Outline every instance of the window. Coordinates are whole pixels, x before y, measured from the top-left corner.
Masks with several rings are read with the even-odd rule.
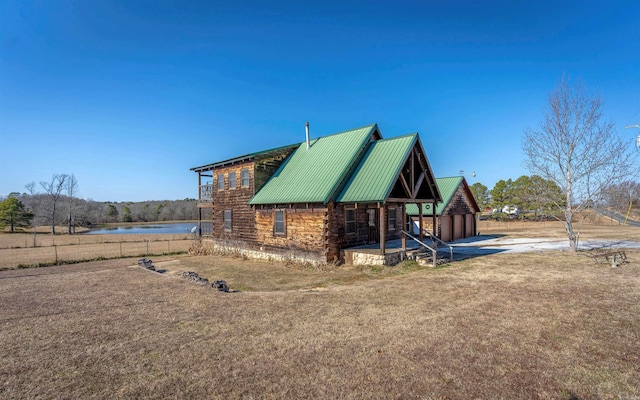
[[[286,235],[285,212],[285,210],[275,210],[274,217],[274,235]]]
[[[367,210],[368,216],[368,226],[371,227],[376,227],[376,210],[374,209],[369,209]]]
[[[345,212],[345,233],[348,234],[355,234],[356,232],[356,224],[355,215],[356,217],[355,209],[346,209]]]
[[[230,210],[224,210],[224,228],[225,232],[231,232],[232,228],[232,211]]]
[[[236,172],[229,172],[229,188],[231,189],[235,189],[236,187]]]
[[[388,213],[388,231],[395,231],[396,229],[396,208],[389,208]]]
[[[242,169],[241,172],[241,187],[249,187],[249,170],[247,169]]]
[[[224,180],[224,175],[223,173],[219,173],[218,175],[217,173],[217,189],[220,190],[224,190],[225,183]]]

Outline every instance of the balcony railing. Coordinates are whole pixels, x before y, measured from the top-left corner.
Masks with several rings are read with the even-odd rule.
[[[207,184],[203,185],[200,185],[199,190],[199,201],[202,202],[212,202],[213,200],[213,184]]]

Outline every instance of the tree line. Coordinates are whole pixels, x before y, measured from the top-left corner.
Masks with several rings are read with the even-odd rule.
[[[517,208],[520,212],[520,217],[537,219],[558,216],[566,205],[566,196],[562,189],[553,181],[536,175],[528,176],[524,175],[514,180],[510,179],[498,181],[491,190],[479,181],[469,186],[472,193],[482,211],[491,211],[499,214],[506,208]],[[588,206],[592,208],[608,208],[620,212],[627,211],[630,205],[636,208],[640,208],[640,183],[629,180],[609,185],[603,189],[598,201],[592,201]]]
[[[77,227],[88,227],[105,223],[126,222],[150,222],[198,219],[196,199],[188,198],[181,200],[160,200],[137,202],[102,202],[78,197],[79,183],[73,174],[54,174],[50,180],[37,183],[31,182],[25,185],[26,192],[12,192],[5,198],[0,197],[0,228],[9,226],[11,232],[20,227],[35,226],[50,226],[52,235],[56,233],[56,226],[66,226],[67,233],[74,234]]]

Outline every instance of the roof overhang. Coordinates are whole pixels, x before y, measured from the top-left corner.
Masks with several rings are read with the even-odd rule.
[[[296,144],[284,146],[259,152],[252,153],[221,161],[189,169],[195,172],[201,172],[210,171],[215,169],[249,161],[258,160],[275,156],[281,154],[288,154],[299,146],[301,144],[297,143]]]

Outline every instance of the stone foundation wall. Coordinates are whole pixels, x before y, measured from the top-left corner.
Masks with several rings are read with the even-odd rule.
[[[366,253],[353,251],[352,256],[352,261],[353,265],[394,265],[406,259],[406,252],[401,252],[389,253],[384,255],[380,254]]]
[[[214,252],[226,255],[244,257],[260,260],[273,261],[303,263],[310,263],[316,265],[327,265],[326,256],[321,252],[316,252],[293,248],[289,249],[285,248],[277,248],[264,246],[257,248],[252,248],[249,244],[238,242],[209,240],[205,239],[202,244]]]

